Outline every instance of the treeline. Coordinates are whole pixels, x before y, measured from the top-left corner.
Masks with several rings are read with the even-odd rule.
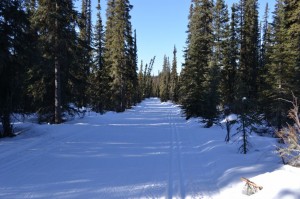
[[[133,7],[128,0],[107,0],[106,25],[102,25],[100,0],[98,0],[96,25],[92,25],[91,12],[91,0],[82,0],[81,13],[75,10],[72,0],[63,1],[59,0],[0,0],[0,116],[2,124],[0,131],[0,137],[13,136],[13,131],[10,118],[12,113],[37,113],[41,122],[62,123],[64,114],[78,111],[75,107],[89,106],[94,110],[102,113],[108,110],[121,112],[142,100],[136,87],[138,83],[137,68],[137,54],[136,33],[132,29],[130,12]]]
[[[157,76],[151,75],[155,57],[145,66],[141,62],[139,74],[137,71],[137,51],[136,32],[132,30],[130,11],[133,7],[128,0],[107,0],[106,25],[102,25],[100,0],[98,0],[96,25],[92,25],[91,12],[91,0],[82,0],[81,13],[75,10],[72,0],[63,1],[57,0],[1,0],[0,5],[0,112],[2,127],[0,136],[13,136],[10,118],[12,113],[37,113],[40,122],[61,123],[65,113],[78,111],[76,107],[89,106],[97,112],[114,111],[121,112],[147,97],[158,96],[164,101],[171,100],[182,105],[186,118],[201,117],[208,127],[218,120],[221,113],[239,113],[245,111],[263,115],[265,120],[280,130],[287,120],[286,114],[291,105],[280,99],[291,99],[291,93],[300,96],[300,1],[290,0],[276,0],[272,22],[269,21],[269,9],[267,3],[262,23],[258,17],[258,0],[242,0],[231,6],[230,12],[224,0],[191,0],[183,67],[180,74],[177,73],[176,48],[174,48],[172,61],[165,55],[162,72]],[[247,109],[243,107],[245,103],[247,100]]]
[[[279,130],[288,122],[287,113],[291,105],[284,100],[292,100],[292,93],[299,97],[300,93],[300,1],[288,0],[276,0],[275,8],[272,21],[269,21],[269,7],[266,3],[263,21],[259,21],[258,0],[241,0],[231,6],[230,13],[224,0],[191,0],[186,45],[184,52],[185,61],[180,76],[176,78],[176,57],[171,66],[169,59],[165,58],[162,72],[158,75],[159,80],[156,95],[161,97],[162,101],[172,100],[182,105],[186,118],[195,117],[202,117],[208,128],[216,121],[221,114],[238,113],[245,111],[249,114],[261,114],[268,123]],[[176,55],[176,50],[174,50],[174,58]],[[247,108],[243,107],[246,103]]]

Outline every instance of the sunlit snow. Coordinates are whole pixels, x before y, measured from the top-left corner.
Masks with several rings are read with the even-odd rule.
[[[263,137],[252,134],[250,140],[252,147],[247,155],[238,154],[239,142],[225,143],[226,130],[218,125],[208,129],[202,128],[196,119],[186,120],[182,117],[180,108],[170,102],[162,103],[156,97],[144,101],[132,109],[122,113],[108,113],[101,115],[90,112],[82,119],[78,119],[59,125],[39,125],[27,122],[15,124],[16,129],[26,129],[21,134],[14,138],[0,139],[0,198],[6,199],[25,198],[102,198],[106,199],[113,198],[224,198],[296,199],[300,197],[300,169],[282,165],[280,159],[275,152],[276,139]],[[242,193],[244,183],[239,178],[246,177],[264,188],[253,196],[247,196]]]

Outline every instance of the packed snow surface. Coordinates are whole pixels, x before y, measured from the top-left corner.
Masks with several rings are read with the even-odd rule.
[[[186,121],[182,116],[180,108],[172,103],[161,103],[159,99],[153,98],[144,101],[132,109],[122,113],[108,113],[101,115],[90,112],[82,119],[78,119],[59,125],[39,125],[27,122],[15,124],[16,129],[23,129],[23,133],[14,138],[0,139],[0,198],[6,199],[47,198],[63,199],[68,198],[104,199],[115,198],[225,198],[296,199],[300,198],[300,170],[289,166],[283,166],[280,159],[275,152],[276,139],[261,137],[253,134],[250,138],[252,145],[250,152],[246,155],[238,153],[239,142],[237,138],[227,145],[224,141],[226,130],[220,126],[214,126],[208,129],[202,128],[196,119]],[[245,183],[239,179],[244,176],[264,188],[250,197],[242,193]]]

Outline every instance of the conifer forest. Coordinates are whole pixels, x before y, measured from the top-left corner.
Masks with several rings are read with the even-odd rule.
[[[101,15],[102,11],[99,0],[96,8],[92,8],[90,0],[82,0],[79,10],[74,9],[74,0],[0,0],[0,116],[2,125],[0,137],[14,136],[11,120],[13,114],[37,114],[39,122],[58,124],[65,122],[64,114],[80,114],[82,107],[89,107],[94,111],[102,114],[108,111],[123,112],[145,99],[151,97],[159,97],[163,103],[169,100],[180,105],[186,118],[200,118],[207,128],[218,122],[221,116],[233,113],[242,115],[249,122],[253,120],[264,121],[279,131],[289,123],[293,122],[287,115],[293,104],[286,101],[293,101],[293,96],[300,97],[300,0],[276,0],[274,12],[270,13],[268,5],[259,5],[265,7],[264,18],[259,18],[258,0],[243,0],[228,6],[224,0],[191,0],[187,28],[179,31],[186,32],[186,45],[184,49],[179,49],[174,45],[172,57],[165,56],[160,74],[154,75],[152,71],[156,56],[148,63],[138,60],[138,31],[133,30],[130,13],[133,8],[129,0],[107,0],[105,13],[106,19],[104,24]],[[182,66],[177,61],[177,51],[184,51],[184,62]],[[97,11],[97,19],[92,19],[91,10]]]

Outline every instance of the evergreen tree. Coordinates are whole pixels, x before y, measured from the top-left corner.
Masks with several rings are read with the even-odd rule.
[[[191,6],[190,14],[189,31],[188,40],[187,44],[188,44],[185,56],[185,64],[182,72],[181,83],[181,102],[187,119],[191,117],[197,117],[201,116],[208,119],[210,113],[208,109],[205,107],[208,102],[209,98],[209,71],[209,63],[212,52],[212,43],[213,39],[212,24],[212,10],[213,6],[211,1],[205,0],[193,0],[192,2],[193,6]]]
[[[223,67],[221,71],[221,87],[220,85],[221,91],[222,103],[225,108],[231,112],[235,112],[234,102],[236,101],[236,90],[237,76],[238,62],[239,46],[238,27],[239,21],[239,17],[237,12],[238,10],[238,4],[233,4],[231,11],[231,21],[229,26],[225,26],[225,32],[224,49]]]
[[[257,0],[241,0],[240,4],[241,8],[241,41],[240,62],[239,71],[240,79],[239,86],[240,84],[239,90],[240,98],[247,97],[251,101],[255,103],[257,99],[258,89],[257,81],[258,77],[258,55],[259,51],[258,47],[259,43],[258,16],[258,11]]]
[[[76,63],[77,67],[72,72],[72,84],[71,91],[74,95],[74,98],[71,100],[79,107],[87,105],[88,101],[87,93],[88,89],[88,77],[90,76],[90,72],[92,67],[92,34],[91,11],[91,0],[82,0],[81,12],[79,18],[79,36],[77,48],[77,54],[78,60],[77,58],[78,63]]]
[[[187,29],[186,33],[187,33],[186,45],[184,48],[184,56],[183,54],[184,59],[184,63],[182,63],[182,69],[180,74],[179,89],[179,103],[182,104],[183,104],[186,99],[184,93],[186,91],[187,87],[187,74],[185,74],[185,70],[186,64],[188,61],[188,52],[190,44],[191,36],[191,21],[194,9],[194,5],[195,4],[191,3],[189,11],[188,22]]]
[[[162,102],[166,102],[166,101],[170,100],[170,65],[169,58],[165,55],[164,57],[163,68],[162,72],[159,74],[160,84],[160,98]]]
[[[207,98],[205,101],[205,111],[206,113],[205,118],[207,121],[207,127],[210,127],[215,121],[218,116],[218,112],[217,107],[220,103],[220,93],[219,89],[220,77],[221,68],[223,68],[225,64],[225,58],[224,60],[226,39],[228,39],[228,35],[226,35],[226,27],[228,29],[228,20],[229,22],[228,15],[227,7],[223,0],[217,0],[216,4],[213,10],[213,32],[214,40],[212,48],[212,54],[210,62],[208,77],[208,87]]]
[[[108,91],[108,86],[109,80],[107,72],[108,72],[106,66],[105,68],[104,60],[103,55],[104,57],[104,32],[102,23],[101,12],[100,0],[98,0],[98,3],[96,8],[97,10],[97,20],[94,29],[95,34],[94,35],[94,60],[92,70],[89,79],[89,90],[88,95],[90,99],[90,103],[93,109],[97,112],[103,113],[106,109],[106,104],[108,104],[108,99],[107,95]]]
[[[145,79],[144,75],[143,62],[142,60],[141,63],[138,75],[138,102],[140,103],[144,98],[145,83],[144,79]]]
[[[25,74],[27,69],[30,49],[29,36],[30,25],[28,20],[28,16],[25,12],[23,6],[22,1],[16,0],[4,0],[0,2],[0,44],[1,48],[0,53],[0,117],[3,129],[0,129],[0,137],[14,136],[10,118],[13,112],[23,112],[24,108],[22,105],[22,100],[24,100],[25,90],[24,82],[26,78]]]
[[[134,44],[132,35],[130,19],[131,17],[129,12],[132,8],[128,0],[109,0],[107,6],[107,12],[105,52],[105,63],[108,68],[111,81],[109,85],[110,87],[110,99],[113,104],[111,105],[111,109],[117,111],[117,112],[124,111],[126,107],[133,105],[131,93],[134,93],[132,84],[137,81],[136,67],[133,63],[137,62],[134,56]]]
[[[267,46],[270,42],[269,21],[268,23],[269,13],[269,7],[267,2],[265,9],[263,24],[262,31],[262,41],[260,57],[260,68],[264,68],[266,64],[267,60],[266,56],[266,52]]]
[[[262,28],[262,37],[260,53],[260,62],[259,75],[260,77],[258,82],[259,84],[259,103],[260,109],[259,111],[265,114],[267,114],[269,108],[272,103],[270,103],[270,99],[268,99],[269,92],[266,92],[271,90],[271,85],[267,83],[268,75],[269,75],[267,66],[270,65],[270,61],[271,61],[270,57],[272,53],[272,48],[273,44],[272,39],[272,28],[269,22],[268,23],[269,13],[269,9],[268,4],[266,4],[263,23]]]
[[[176,47],[174,45],[173,56],[172,67],[171,71],[170,84],[170,98],[173,102],[177,103],[178,101],[178,94],[179,96],[178,89],[178,82],[177,65],[177,59],[176,55],[177,51]]]
[[[249,150],[251,146],[251,144],[249,141],[249,135],[257,130],[256,127],[259,123],[260,119],[254,111],[253,113],[251,106],[252,106],[250,101],[245,97],[243,97],[241,101],[243,102],[239,104],[239,106],[240,112],[239,112],[237,120],[239,125],[236,130],[236,134],[233,136],[237,136],[241,139],[238,141],[241,142],[241,146],[239,147],[239,151],[244,154],[246,154]]]
[[[296,94],[296,96],[300,95],[300,1],[294,0],[286,0],[284,1],[285,21],[286,19],[285,27],[287,31],[286,33],[287,35],[287,39],[285,43],[286,49],[289,53],[288,61],[291,68],[294,73],[293,76],[293,82],[291,86],[292,91]]]
[[[276,126],[278,132],[286,122],[286,113],[289,108],[286,103],[279,98],[289,99],[290,93],[292,89],[294,73],[293,67],[289,64],[290,62],[290,54],[286,46],[287,39],[286,28],[285,24],[286,24],[284,13],[284,4],[283,0],[277,0],[274,13],[274,17],[271,40],[271,43],[268,51],[266,51],[266,55],[270,61],[266,63],[266,69],[267,73],[265,77],[266,86],[263,92],[264,97],[267,105],[264,110],[266,118],[270,123],[271,125]]]
[[[138,82],[139,84],[137,71],[138,69],[138,57],[137,50],[138,52],[137,45],[137,37],[136,30],[134,30],[134,35],[132,43],[130,43],[130,49],[129,53],[130,59],[129,65],[131,66],[129,71],[130,83],[129,91],[130,93],[129,97],[130,99],[128,105],[129,108],[132,104],[134,105],[139,102],[138,91],[136,88],[138,87]],[[128,32],[130,35],[131,31],[131,24]]]
[[[150,60],[149,64],[146,64],[145,66],[144,73],[143,88],[143,99],[148,98],[152,96],[153,96],[153,90],[154,92],[153,83],[153,79],[151,74],[153,69],[153,66],[155,62],[155,56]],[[155,96],[159,96],[159,93],[158,95]],[[158,90],[159,92],[159,89]]]
[[[75,22],[76,14],[74,10],[72,1],[59,1],[39,0],[38,7],[32,19],[34,28],[38,31],[39,35],[38,40],[38,46],[42,56],[41,59],[40,64],[30,69],[29,73],[30,73],[32,83],[29,88],[31,94],[35,103],[35,107],[40,116],[46,116],[48,121],[58,123],[62,122],[61,116],[62,112],[62,109],[66,109],[70,97],[67,92],[69,75],[69,71],[74,64],[75,56],[76,43]]]

